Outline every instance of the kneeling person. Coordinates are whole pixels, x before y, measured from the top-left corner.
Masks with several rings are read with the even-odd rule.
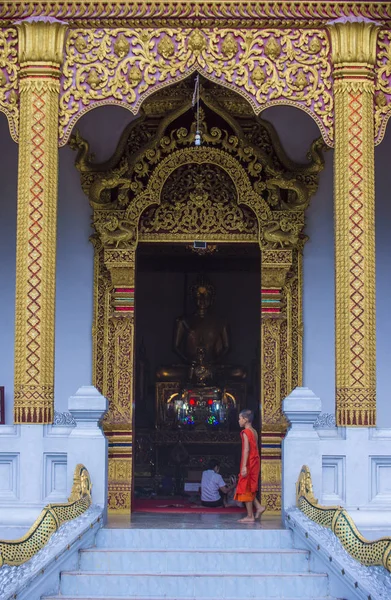
[[[219,472],[220,468],[220,463],[215,459],[210,459],[207,470],[203,472],[201,483],[201,501],[203,506],[212,508],[226,506],[226,496],[231,488],[227,486]]]

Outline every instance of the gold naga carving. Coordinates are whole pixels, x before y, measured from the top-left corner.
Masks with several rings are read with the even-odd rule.
[[[310,470],[308,466],[304,465],[302,466],[296,486],[296,502],[297,506],[308,518],[322,526],[332,531],[345,549],[353,558],[362,564],[368,566],[382,566],[391,573],[391,537],[383,537],[376,540],[368,540],[361,535],[351,517],[345,509],[340,506],[322,506],[315,497]]]
[[[255,115],[246,101],[231,91],[203,81],[201,87],[202,110],[201,115],[202,146],[194,147],[195,127],[191,114],[191,84],[183,82],[148,99],[143,106],[142,114],[126,128],[112,157],[102,165],[92,162],[88,143],[76,132],[69,142],[77,153],[76,165],[81,175],[82,186],[94,210],[95,284],[94,350],[94,384],[110,399],[110,407],[103,424],[110,441],[115,442],[117,430],[132,439],[132,418],[129,400],[133,379],[134,319],[115,314],[116,288],[121,286],[121,294],[134,293],[134,248],[142,242],[190,242],[200,236],[210,242],[257,242],[262,250],[262,287],[281,287],[282,308],[279,319],[262,318],[262,411],[263,431],[274,432],[279,441],[286,425],[281,412],[281,399],[301,382],[301,323],[302,249],[306,239],[303,233],[305,209],[317,188],[319,175],[323,167],[323,140],[316,140],[310,148],[308,164],[298,165],[287,157],[272,126]],[[109,507],[113,510],[130,511],[130,484],[121,474],[131,472],[131,455],[111,457],[109,451]],[[281,465],[273,465],[265,455],[262,499],[272,512],[281,509],[281,481],[276,481]],[[220,126],[216,126],[214,115],[218,115]],[[270,53],[278,51],[271,46]]]
[[[48,542],[50,538],[60,527],[64,523],[78,517],[88,510],[92,502],[91,494],[92,490],[92,485],[89,473],[84,465],[78,464],[75,468],[73,482],[73,486],[67,503],[55,503],[45,506],[36,520],[26,534],[21,538],[17,540],[0,540],[0,569],[3,565],[18,566],[25,563],[41,550]],[[102,517],[98,517],[98,523]]]
[[[60,145],[66,144],[77,118],[98,104],[121,104],[136,115],[143,101],[151,94],[197,71],[214,81],[235,90],[248,100],[256,113],[274,104],[289,104],[299,106],[315,119],[327,144],[333,144],[333,103],[329,56],[330,48],[326,32],[319,29],[194,29],[193,23],[191,28],[159,28],[73,29],[67,37],[60,104]]]

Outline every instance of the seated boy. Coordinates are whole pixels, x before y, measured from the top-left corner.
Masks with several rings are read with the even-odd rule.
[[[220,468],[220,463],[215,459],[210,459],[207,470],[203,472],[201,483],[201,502],[203,506],[212,508],[226,506],[226,496],[232,488],[234,486],[227,486],[219,472]]]

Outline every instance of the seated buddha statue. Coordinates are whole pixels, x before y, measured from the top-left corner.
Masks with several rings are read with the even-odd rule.
[[[207,379],[209,384],[222,385],[227,381],[240,381],[246,379],[246,370],[242,367],[223,364],[222,359],[230,349],[228,328],[226,324],[211,311],[215,294],[214,287],[204,276],[200,276],[195,284],[191,289],[192,297],[196,306],[196,310],[192,315],[182,316],[176,319],[174,334],[174,348],[178,356],[182,359],[183,363],[178,365],[165,366],[158,369],[157,374],[157,381],[168,381],[189,382],[189,369],[193,364],[193,369],[202,365],[207,366],[208,372]],[[194,381],[195,372],[193,370],[192,380]]]

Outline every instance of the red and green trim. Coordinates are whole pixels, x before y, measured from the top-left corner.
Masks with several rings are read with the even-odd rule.
[[[117,313],[127,313],[132,314],[134,311],[134,288],[121,287],[119,288],[114,288],[113,297],[113,301],[114,311]]]
[[[281,288],[268,288],[270,289],[263,288],[261,291],[261,311],[262,315],[279,315],[281,312]]]

